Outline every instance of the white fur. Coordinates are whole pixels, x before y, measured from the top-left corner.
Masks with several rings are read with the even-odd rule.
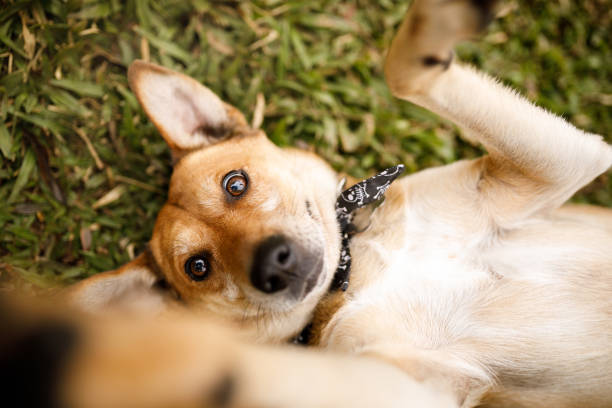
[[[269,196],[266,199],[261,205],[260,207],[263,211],[268,212],[272,212],[276,211],[280,203],[280,198],[276,192],[272,191],[268,192]]]
[[[428,378],[450,387],[460,404],[474,407],[481,400],[499,406],[555,406],[608,406],[612,398],[612,250],[612,213],[591,217],[579,211],[558,213],[558,208],[576,191],[612,166],[612,148],[595,135],[584,133],[558,117],[535,106],[483,74],[454,63],[446,70],[414,64],[420,59],[412,55],[420,46],[405,23],[391,48],[387,61],[387,77],[395,96],[414,102],[455,122],[490,151],[486,157],[422,172],[402,180],[388,191],[390,203],[378,208],[368,230],[357,236],[353,243],[353,285],[349,287],[345,302],[323,331],[322,345],[337,350],[377,355],[398,365],[412,376]],[[431,4],[423,0],[415,6],[416,13]]]

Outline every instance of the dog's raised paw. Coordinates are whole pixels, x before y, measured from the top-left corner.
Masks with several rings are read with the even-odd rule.
[[[493,0],[416,0],[410,10],[408,20],[409,29],[405,31],[405,41],[412,43],[411,49],[416,46],[423,51],[436,54],[443,49],[451,47],[457,42],[472,38],[482,32],[495,17],[500,1]]]
[[[500,4],[501,0],[445,0],[441,5],[441,9],[446,8],[446,13],[443,11],[440,12],[446,14],[443,18],[449,23],[451,19],[454,20],[453,26],[457,28],[457,40],[462,39],[469,38],[479,34],[494,20]]]
[[[479,14],[479,22],[477,30],[482,31],[494,20],[501,0],[470,0],[472,6],[476,9]]]

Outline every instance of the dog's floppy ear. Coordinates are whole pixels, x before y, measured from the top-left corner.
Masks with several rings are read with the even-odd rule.
[[[136,60],[130,66],[128,72],[129,84],[146,113],[158,129],[172,150],[174,157],[179,158],[186,152],[213,144],[231,136],[236,132],[237,128],[248,127],[243,115],[235,108],[223,102],[217,95],[194,79],[160,66],[142,61]]]
[[[150,255],[145,252],[130,262],[115,270],[100,273],[84,280],[68,288],[67,293],[69,303],[84,311],[93,312],[99,312],[114,309],[137,312],[143,311],[157,313],[165,309],[171,297],[155,285],[160,281],[154,271],[154,267],[151,263]]]

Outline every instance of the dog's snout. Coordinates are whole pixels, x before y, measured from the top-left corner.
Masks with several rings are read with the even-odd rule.
[[[295,277],[298,264],[297,255],[297,251],[294,244],[286,238],[280,235],[276,235],[268,238],[258,245],[255,251],[250,278],[254,287],[266,293],[272,293],[280,291],[286,288],[289,284],[292,277]]]

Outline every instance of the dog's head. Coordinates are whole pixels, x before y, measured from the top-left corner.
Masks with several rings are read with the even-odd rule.
[[[332,169],[315,155],[292,149],[279,149],[262,132],[249,127],[241,113],[192,78],[148,63],[134,62],[129,71],[130,84],[145,111],[169,145],[176,162],[170,183],[168,199],[158,215],[148,252],[117,270],[98,275],[80,283],[73,292],[76,302],[90,308],[99,308],[123,302],[144,304],[150,307],[164,303],[165,296],[157,288],[163,286],[192,308],[256,329],[260,338],[270,341],[284,339],[301,329],[329,285],[338,262],[340,238],[334,207],[337,193],[337,178]]]

